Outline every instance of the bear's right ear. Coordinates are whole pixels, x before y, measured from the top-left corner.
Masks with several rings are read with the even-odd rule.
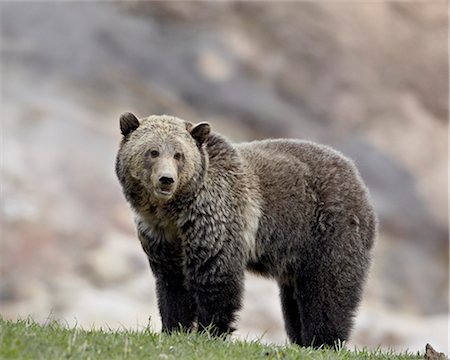
[[[120,127],[121,133],[125,136],[129,134],[138,128],[140,124],[139,121],[134,114],[133,114],[129,112],[122,114],[120,117]]]
[[[200,146],[206,141],[209,136],[210,132],[210,124],[206,122],[201,122],[193,127],[190,131],[191,136],[195,139],[198,145]]]

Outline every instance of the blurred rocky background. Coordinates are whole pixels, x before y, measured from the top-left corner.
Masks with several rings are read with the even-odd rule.
[[[274,137],[304,138],[330,144],[355,160],[369,187],[381,222],[373,269],[350,345],[417,350],[429,342],[438,350],[448,352],[448,312],[449,258],[447,185],[448,71],[447,49],[448,41],[447,2],[136,2],[118,2],[1,2],[1,184],[0,315],[9,318],[33,316],[36,320],[61,319],[71,325],[144,328],[148,323],[157,331],[160,325],[156,306],[154,284],[146,259],[136,238],[132,220],[114,175],[114,159],[120,138],[118,120],[120,113],[131,110],[139,116],[168,113],[193,121],[210,121],[215,129],[235,141]],[[237,336],[281,343],[286,340],[275,283],[249,276]]]

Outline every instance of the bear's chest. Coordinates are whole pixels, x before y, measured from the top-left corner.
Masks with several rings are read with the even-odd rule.
[[[175,246],[179,246],[180,238],[179,234],[179,230],[175,223],[166,218],[167,219],[160,219],[153,215],[149,215],[137,215],[135,219],[136,225],[138,230],[143,236],[156,244],[164,243],[167,244],[172,244]]]

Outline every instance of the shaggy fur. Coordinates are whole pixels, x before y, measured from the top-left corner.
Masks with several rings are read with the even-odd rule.
[[[125,195],[135,214],[138,235],[156,279],[159,305],[164,330],[212,326],[217,333],[231,333],[236,314],[241,305],[245,269],[275,279],[279,285],[286,330],[291,341],[302,346],[329,344],[348,338],[370,263],[370,256],[376,231],[376,219],[365,187],[353,163],[331,148],[310,142],[293,140],[269,140],[233,145],[220,135],[210,132],[209,125],[203,123],[196,126],[183,120],[167,116],[153,116],[140,120],[138,127],[134,115],[128,113],[121,117],[121,129],[124,136],[117,156],[116,171]],[[162,178],[174,180],[169,188],[162,183]]]

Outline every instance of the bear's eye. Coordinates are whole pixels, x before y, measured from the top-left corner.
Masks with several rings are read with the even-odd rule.
[[[181,160],[182,156],[182,154],[178,152],[174,154],[174,159],[178,161]]]
[[[158,151],[156,150],[151,150],[150,152],[150,156],[153,158],[155,158],[159,156],[160,155]]]

